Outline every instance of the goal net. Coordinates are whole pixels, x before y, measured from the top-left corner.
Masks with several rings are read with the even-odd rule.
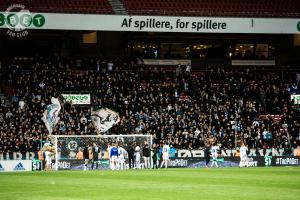
[[[83,170],[85,169],[90,170],[92,165],[91,156],[85,168],[85,160],[83,156],[84,150],[86,147],[89,153],[91,153],[93,145],[96,143],[99,149],[98,158],[97,165],[98,163],[98,169],[110,169],[110,166],[108,150],[108,146],[112,144],[120,144],[125,150],[128,145],[130,145],[137,150],[136,146],[140,146],[140,154],[142,158],[142,150],[145,140],[152,147],[152,135],[85,135],[81,136],[75,135],[51,135],[51,141],[55,148],[55,152],[53,152],[52,165],[53,170]],[[129,157],[125,156],[125,169],[128,168],[128,158]]]

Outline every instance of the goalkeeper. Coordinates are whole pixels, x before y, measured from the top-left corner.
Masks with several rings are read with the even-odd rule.
[[[86,146],[83,151],[84,163],[85,161],[84,166],[84,170],[87,170],[87,166],[89,162],[89,146]]]
[[[98,158],[99,154],[98,156],[99,152],[99,149],[98,144],[94,143],[93,144],[92,152],[93,154],[92,167],[91,167],[93,171],[94,165],[95,163],[96,165],[96,169],[98,169],[98,160],[99,162]]]

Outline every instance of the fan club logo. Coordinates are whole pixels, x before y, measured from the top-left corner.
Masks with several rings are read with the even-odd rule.
[[[68,143],[68,148],[69,150],[74,151],[77,149],[78,145],[76,141],[73,140]]]
[[[14,4],[10,6],[9,6],[4,13],[0,13],[0,27],[4,27],[8,28],[7,35],[11,36],[12,37],[18,37],[18,38],[27,36],[28,34],[27,28],[30,27],[35,28],[39,28],[45,25],[45,18],[43,15],[39,14],[31,14],[29,10],[24,7],[26,6],[19,4]]]
[[[0,163],[0,171],[5,171],[5,169]]]
[[[14,168],[15,171],[24,171],[25,169],[22,163],[20,161]]]

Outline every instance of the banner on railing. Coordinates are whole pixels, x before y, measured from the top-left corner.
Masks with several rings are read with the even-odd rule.
[[[0,163],[0,172],[13,172],[28,171],[32,171],[32,161],[30,160],[1,160]]]
[[[300,21],[296,18],[252,18],[230,17],[193,17],[171,16],[140,16],[118,15],[76,14],[49,13],[9,12],[0,12],[0,28],[8,28],[12,29],[16,27],[20,27],[24,29],[72,30],[86,30],[109,31],[124,31],[147,32],[174,32],[209,33],[259,33],[282,34],[295,34],[300,32]]]
[[[298,151],[300,151],[299,149],[289,149],[277,148],[273,148],[271,149],[250,149],[248,152],[248,156],[250,157],[263,156],[261,157],[268,156],[274,156],[278,157],[283,156],[281,157],[288,156],[296,156]],[[191,150],[185,149],[179,149],[171,148],[172,150],[171,158],[203,158],[204,156],[204,150],[200,149]],[[2,153],[0,151],[0,160],[30,160],[34,159],[37,155],[35,152],[12,152]],[[222,157],[234,157],[235,153],[236,153],[236,149],[228,149],[224,150],[221,150],[221,153]]]
[[[62,94],[63,97],[65,101],[69,102],[75,105],[85,105],[90,104],[91,98],[90,99],[90,94]]]
[[[295,105],[299,105],[300,103],[300,95],[298,94],[294,94],[296,95],[291,95],[291,99]]]

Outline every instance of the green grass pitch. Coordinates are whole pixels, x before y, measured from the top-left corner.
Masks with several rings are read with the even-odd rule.
[[[61,200],[72,199],[81,200],[86,199],[109,200],[113,199],[118,200],[146,200],[150,199],[161,200],[195,200],[199,199],[208,200],[212,199],[216,200],[221,199],[236,199],[240,200],[245,199],[249,200],[254,199],[270,200],[283,199],[300,199],[300,167],[272,167],[268,168],[221,168],[207,169],[203,168],[195,169],[170,169],[148,170],[106,171],[66,171],[11,173],[0,173],[0,200],[16,199],[25,200],[45,200],[54,199]]]

